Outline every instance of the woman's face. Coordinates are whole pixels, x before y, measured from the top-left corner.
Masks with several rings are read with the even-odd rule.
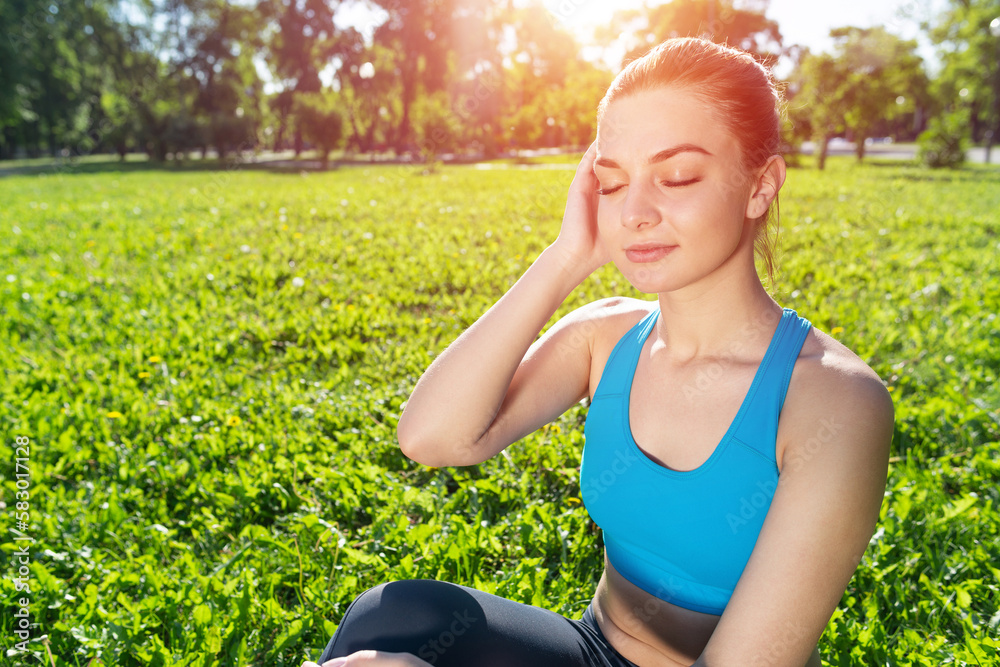
[[[595,172],[599,182],[598,224],[601,237],[618,269],[639,290],[648,293],[672,291],[703,280],[724,278],[746,268],[744,253],[749,252],[752,263],[754,224],[746,217],[753,183],[740,165],[740,146],[710,106],[684,89],[663,87],[622,97],[606,109],[598,129],[598,145]]]

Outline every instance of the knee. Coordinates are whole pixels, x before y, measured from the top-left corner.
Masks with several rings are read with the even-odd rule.
[[[342,619],[341,624],[394,628],[421,626],[425,628],[438,626],[450,617],[463,601],[467,608],[469,595],[463,587],[446,582],[424,579],[386,582],[365,590],[355,598]]]

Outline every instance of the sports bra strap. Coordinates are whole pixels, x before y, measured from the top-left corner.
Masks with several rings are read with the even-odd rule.
[[[655,325],[660,311],[658,306],[632,327],[616,344],[606,362],[602,375],[595,393],[595,398],[600,395],[617,395],[630,391],[637,360],[646,339]]]
[[[747,398],[750,403],[734,433],[734,437],[772,462],[776,459],[773,445],[776,441],[778,420],[784,403],[793,368],[805,339],[812,325],[809,321],[798,316],[794,309],[784,308],[783,314],[768,350],[755,377]],[[761,449],[762,443],[771,443],[765,451]]]

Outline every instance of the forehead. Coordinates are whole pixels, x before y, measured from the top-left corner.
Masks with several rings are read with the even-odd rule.
[[[606,108],[598,127],[598,156],[620,161],[632,158],[643,159],[673,146],[691,144],[701,147],[714,156],[737,159],[739,154],[739,145],[719,116],[719,112],[709,102],[687,90],[673,87],[659,87],[654,89],[632,93],[614,101]]]

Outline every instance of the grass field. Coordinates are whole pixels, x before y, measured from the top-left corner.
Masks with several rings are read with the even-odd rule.
[[[602,567],[600,535],[580,504],[578,478],[584,408],[580,407],[478,467],[429,469],[401,456],[393,439],[400,406],[428,362],[503,293],[556,234],[571,170],[449,167],[424,175],[415,167],[385,166],[308,174],[277,174],[243,168],[213,171],[73,170],[0,179],[0,398],[4,612],[0,629],[5,665],[293,665],[317,655],[355,594],[384,580],[415,577],[444,578],[578,617],[591,597]],[[1000,170],[977,168],[942,173],[890,162],[862,166],[834,158],[827,171],[792,169],[781,203],[782,238],[775,297],[858,352],[888,384],[898,410],[890,473],[880,526],[820,644],[828,665],[998,664],[1000,592]],[[633,291],[607,266],[576,290],[557,315],[596,298]],[[27,599],[30,629],[18,638],[17,627]],[[26,567],[28,590],[17,590],[20,567]],[[28,652],[12,650],[26,635]]]

